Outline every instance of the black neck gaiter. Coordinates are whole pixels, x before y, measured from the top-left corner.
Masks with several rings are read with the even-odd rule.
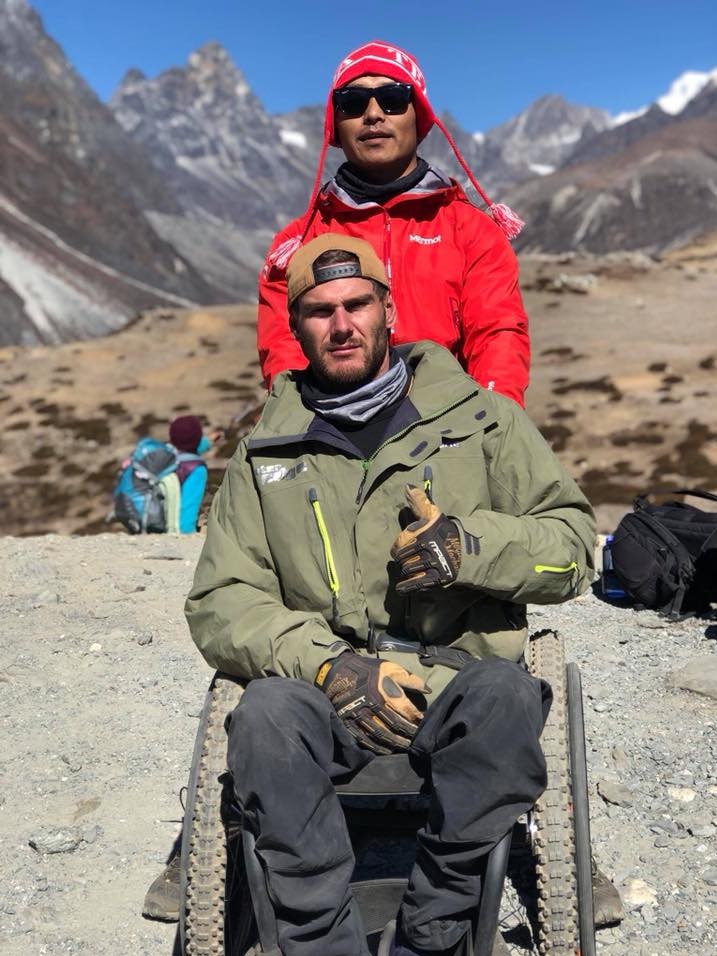
[[[348,163],[344,163],[338,170],[335,176],[336,183],[341,188],[357,203],[372,202],[381,204],[394,196],[409,190],[418,184],[424,176],[429,167],[427,162],[418,156],[416,168],[404,176],[389,183],[383,184],[371,183],[364,179],[358,171]]]

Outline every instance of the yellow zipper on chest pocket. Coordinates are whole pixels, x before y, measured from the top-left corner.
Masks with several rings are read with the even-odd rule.
[[[313,511],[323,548],[328,583],[334,599],[338,596],[340,587],[333,556],[329,534],[324,520],[316,490],[312,487],[309,491],[309,498]]]

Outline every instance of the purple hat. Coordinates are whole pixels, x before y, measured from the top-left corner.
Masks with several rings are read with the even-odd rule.
[[[172,421],[169,428],[169,438],[171,443],[180,451],[190,453],[195,453],[200,442],[203,436],[203,430],[200,420],[195,416],[189,415],[179,417]]]

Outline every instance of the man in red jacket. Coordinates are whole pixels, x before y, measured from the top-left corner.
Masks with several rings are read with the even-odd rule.
[[[374,40],[349,54],[336,69],[327,103],[323,144],[312,194],[306,213],[275,235],[260,278],[257,343],[266,385],[282,370],[305,367],[306,360],[290,332],[286,307],[286,262],[297,246],[327,232],[342,233],[369,241],[385,265],[397,311],[393,345],[429,338],[449,349],[476,381],[523,404],[530,359],[528,326],[519,291],[517,261],[506,238],[516,236],[522,224],[507,207],[490,203],[428,102],[424,77],[412,55],[394,46]],[[443,132],[469,178],[489,207],[489,215],[471,204],[458,184],[417,156],[417,147],[435,123]],[[333,180],[319,190],[324,157],[328,144],[342,148],[346,159]]]

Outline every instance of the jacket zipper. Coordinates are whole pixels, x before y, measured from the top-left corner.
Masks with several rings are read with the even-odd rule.
[[[567,573],[571,572],[577,568],[577,563],[573,561],[568,566],[562,567],[542,565],[539,564],[534,566],[534,571],[539,574],[544,572],[561,573]]]
[[[388,211],[382,207],[384,214],[384,260],[390,289],[392,280],[391,247],[391,220]]]
[[[312,487],[309,491],[309,499],[312,507],[323,548],[325,564],[328,582],[332,595],[332,603],[336,612],[336,602],[340,589],[340,585],[336,569],[328,530],[324,520],[316,490]]]
[[[382,443],[370,457],[362,461],[363,475],[358,490],[355,501],[356,505],[360,504],[361,498],[364,488],[369,468],[371,463],[384,448],[391,443],[400,439],[414,428],[420,425],[429,423],[456,408],[478,393],[478,388],[471,393],[456,401],[430,416],[411,423],[403,429]],[[425,486],[425,472],[424,474],[424,488]]]

